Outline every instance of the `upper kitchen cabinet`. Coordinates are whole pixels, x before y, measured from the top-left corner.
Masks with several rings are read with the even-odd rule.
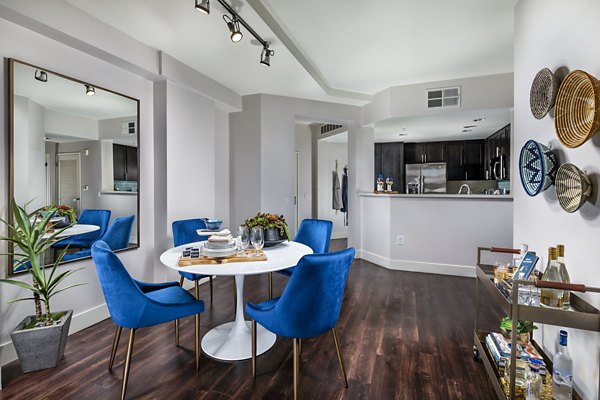
[[[429,142],[425,143],[406,143],[404,147],[405,164],[425,163],[444,162],[446,161],[446,149],[445,142]]]
[[[510,179],[511,127],[507,125],[488,137],[485,141],[484,160],[485,170],[490,179],[498,179],[496,180]]]
[[[113,144],[113,165],[114,181],[138,181],[138,156],[136,147],[128,146],[117,144]]]
[[[375,143],[375,169],[375,182],[379,175],[382,175],[384,180],[389,176],[393,181],[392,189],[403,193],[405,184],[404,183],[404,164],[405,144],[402,142],[391,142],[389,143]]]
[[[484,179],[484,163],[483,159],[484,145],[484,140],[470,140],[466,141],[453,141],[447,142],[447,180],[479,180]]]

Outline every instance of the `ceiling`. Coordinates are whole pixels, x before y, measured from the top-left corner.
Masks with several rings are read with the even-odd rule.
[[[375,142],[381,142],[397,141],[412,142],[481,139],[486,138],[511,122],[512,112],[511,108],[451,112],[428,116],[397,118],[389,119],[375,124]],[[474,121],[483,118],[483,121]],[[469,132],[462,132],[469,129]]]
[[[96,88],[96,94],[88,97],[84,84],[47,72],[47,83],[34,79],[36,68],[16,62],[14,66],[14,94],[29,98],[46,109],[98,120],[132,116],[137,115],[137,102],[129,98]]]
[[[319,140],[324,142],[335,143],[339,143],[343,144],[348,143],[348,133],[349,132],[345,131],[340,133],[320,139]]]
[[[248,0],[253,6],[242,0],[229,1],[260,36],[271,42],[274,52],[270,69],[259,64],[261,46],[242,28],[244,39],[236,45],[230,41],[227,28],[221,17],[223,12],[217,1],[211,2],[211,15],[204,15],[195,10],[193,0],[102,0],[64,0],[147,45],[165,52],[242,95],[263,93],[364,105],[366,101],[327,95],[323,83],[331,88],[371,95],[390,86],[509,72],[513,71],[513,9],[517,0],[375,0],[368,2],[353,0]],[[315,69],[312,74],[307,71],[306,64],[298,61],[298,54],[290,52],[264,21],[275,20],[302,55]],[[270,15],[263,20],[254,9],[257,3],[265,7]],[[323,77],[322,82],[315,81],[315,74]]]

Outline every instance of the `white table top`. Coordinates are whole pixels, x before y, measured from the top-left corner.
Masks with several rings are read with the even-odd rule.
[[[204,264],[180,267],[178,264],[179,259],[183,250],[188,247],[199,247],[204,241],[191,243],[173,248],[166,251],[160,256],[160,261],[166,266],[177,270],[205,275],[219,275],[223,276],[236,275],[251,275],[277,271],[292,267],[296,265],[302,256],[313,253],[311,248],[305,245],[292,241],[288,242],[284,242],[273,247],[263,249],[267,256],[267,261],[237,262],[218,264]]]
[[[92,232],[96,231],[100,229],[100,227],[96,225],[84,224],[74,224],[74,225],[66,229],[55,237],[60,238],[65,238],[86,233]],[[45,238],[49,237],[52,233],[46,233],[43,237]],[[55,230],[59,230],[59,228],[55,228]]]

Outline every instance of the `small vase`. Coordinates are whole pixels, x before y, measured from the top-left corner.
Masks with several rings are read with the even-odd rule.
[[[280,239],[281,237],[279,230],[280,229],[274,228],[273,228],[264,229],[264,240],[267,241],[275,241]]]

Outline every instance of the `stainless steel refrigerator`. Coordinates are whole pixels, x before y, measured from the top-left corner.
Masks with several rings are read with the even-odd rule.
[[[424,163],[420,164],[406,164],[406,193],[411,194],[416,194],[433,193],[442,194],[446,193],[446,181],[447,177],[446,172],[446,163]]]

